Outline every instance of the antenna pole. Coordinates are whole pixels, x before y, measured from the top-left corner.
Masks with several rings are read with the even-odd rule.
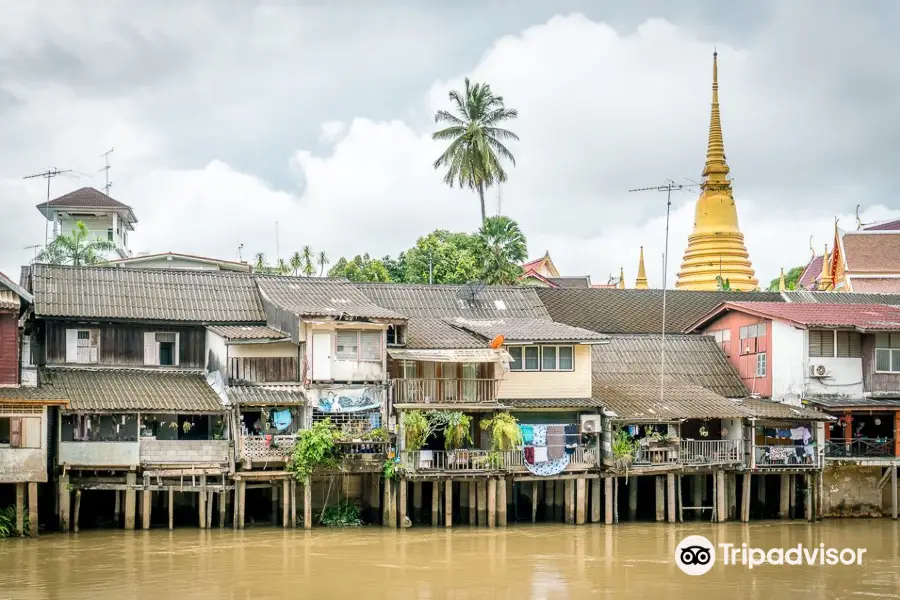
[[[25,176],[23,179],[45,178],[47,180],[46,201],[47,207],[49,210],[51,179],[56,176],[72,172],[70,169],[64,170],[60,170],[56,168],[53,168],[46,171]],[[48,236],[48,229],[49,223],[45,223],[45,247],[49,244]]]
[[[111,147],[109,150],[101,155],[105,160],[105,167],[101,170],[105,171],[105,181],[104,192],[108,197],[110,190],[112,183],[110,182],[109,175],[110,166],[109,159],[109,155],[114,151],[114,147]]]

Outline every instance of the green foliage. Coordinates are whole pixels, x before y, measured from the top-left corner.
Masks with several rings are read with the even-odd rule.
[[[321,523],[328,527],[358,527],[362,525],[361,513],[359,508],[356,504],[349,500],[343,500],[337,504],[326,507],[321,518]]]
[[[716,276],[717,288],[718,291],[733,291],[730,284],[730,280],[726,278],[723,279],[721,275]]]
[[[390,433],[386,428],[379,427],[369,431],[362,435],[362,440],[366,441],[385,442],[390,442]]]
[[[433,411],[428,414],[428,419],[432,422],[434,430],[443,432],[446,450],[463,448],[467,442],[471,444],[473,440],[471,432],[471,427],[472,417],[460,411]]]
[[[316,262],[319,267],[319,275],[320,277],[324,275],[324,271],[326,266],[330,264],[330,260],[325,251],[319,251],[316,258]]]
[[[433,133],[433,140],[449,142],[447,148],[434,163],[434,169],[447,168],[443,180],[447,185],[476,190],[480,198],[482,222],[486,217],[484,190],[492,185],[507,181],[507,175],[500,161],[505,159],[515,166],[515,158],[503,142],[519,139],[513,132],[499,127],[503,121],[517,119],[517,110],[505,108],[503,97],[495,95],[489,84],[473,83],[466,77],[463,93],[455,90],[448,92],[453,111],[438,110],[434,117],[436,123],[442,123],[448,126]]]
[[[351,260],[348,261],[345,257],[340,258],[328,272],[329,277],[345,278],[351,281],[364,282],[387,282],[391,281],[390,275],[384,263],[378,259],[372,259],[367,253],[361,256],[357,255]]]
[[[296,443],[293,450],[289,466],[298,481],[304,481],[315,472],[335,468],[339,465],[340,453],[335,444],[341,437],[340,430],[327,418],[313,424],[311,428],[302,430],[298,433]]]
[[[396,259],[386,254],[381,260],[389,274],[391,282],[406,282],[406,256],[404,252],[401,252]]]
[[[0,509],[0,538],[6,538],[15,535],[16,512],[16,508],[13,504],[3,509]],[[30,522],[28,510],[25,510],[24,515],[24,530],[27,531],[30,529]]]
[[[630,464],[634,457],[636,447],[635,443],[625,429],[617,428],[614,432],[611,446],[613,458],[617,464],[624,465]]]
[[[790,269],[785,275],[785,286],[786,290],[796,290],[799,286],[799,281],[806,268],[805,264]],[[779,291],[779,286],[780,276],[771,280],[767,291]]]
[[[410,283],[429,283],[429,267],[432,282],[436,284],[463,284],[478,279],[480,275],[480,261],[477,255],[474,237],[464,233],[453,233],[439,229],[417,239],[414,247],[401,255],[404,260],[404,281]]]
[[[526,238],[516,222],[506,216],[496,216],[485,219],[475,238],[477,256],[480,260],[482,279],[489,284],[516,284],[522,272],[521,264],[527,257],[527,249]]]
[[[89,231],[83,221],[77,221],[74,229],[69,235],[59,235],[39,253],[37,260],[42,263],[71,265],[78,266],[99,264],[105,262],[103,252],[115,250],[115,244],[107,239],[92,239]]]
[[[408,451],[416,451],[422,448],[425,444],[427,440],[434,432],[434,427],[432,421],[428,419],[423,411],[419,410],[413,410],[404,413],[403,422],[405,433],[405,446]]]
[[[507,412],[501,412],[488,419],[483,419],[480,423],[481,429],[490,431],[491,439],[491,447],[494,452],[514,449],[522,443],[522,436],[517,419]]]
[[[384,479],[389,481],[394,479],[397,475],[399,470],[397,460],[394,458],[389,458],[385,460],[382,469],[382,475]]]

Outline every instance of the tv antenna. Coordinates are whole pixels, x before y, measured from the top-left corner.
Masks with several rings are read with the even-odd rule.
[[[238,257],[239,262],[243,262],[242,259],[242,249],[244,245],[243,243],[240,243],[237,249]]]
[[[61,175],[71,176],[67,174],[75,172],[70,169],[60,170],[55,167],[40,173],[36,173],[24,176],[23,179],[45,178],[47,180],[46,203],[49,209],[50,195],[51,179]],[[45,224],[45,247],[48,243],[48,234],[49,218]]]
[[[110,168],[109,159],[109,155],[114,151],[114,147],[109,148],[111,149],[100,155],[105,159],[105,166],[100,170],[105,172],[105,181],[104,192],[108,197],[111,189],[112,183],[109,178],[109,172]]]
[[[671,203],[671,194],[673,190],[678,191],[688,187],[695,187],[701,184],[696,183],[686,184],[679,184],[668,178],[665,184],[649,187],[630,189],[629,192],[644,192],[649,191],[662,192],[666,192],[666,215],[665,244],[663,256],[662,291],[662,311],[661,344],[660,369],[660,402],[664,403],[664,381],[665,357],[666,311],[667,269],[670,213]]]
[[[23,247],[24,250],[32,249],[34,254],[33,263],[36,262],[37,258],[37,248],[42,246],[39,244],[33,244],[35,245],[31,245]]]
[[[478,293],[479,293],[485,288],[486,284],[481,281],[475,281],[464,284],[457,292],[457,298],[464,300],[471,302],[474,302]]]

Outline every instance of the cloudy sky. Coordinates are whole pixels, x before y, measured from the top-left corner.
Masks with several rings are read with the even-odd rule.
[[[520,221],[534,257],[548,249],[563,274],[590,274],[599,283],[623,266],[632,285],[639,247],[644,244],[652,286],[660,284],[665,225],[665,195],[628,193],[630,188],[701,179],[708,128],[712,50],[718,48],[723,128],[742,229],[761,283],[808,259],[811,235],[818,250],[829,240],[835,215],[843,228],[854,228],[857,204],[865,222],[900,214],[897,192],[900,175],[900,37],[900,8],[890,2],[613,2],[562,0],[416,2],[412,0],[272,2],[0,2],[0,269],[12,274],[34,254],[27,246],[44,242],[44,222],[34,205],[45,199],[44,182],[21,177],[51,167],[77,170],[80,178],[52,180],[52,197],[82,186],[103,187],[102,154],[112,146],[112,196],[134,207],[139,222],[130,244],[135,251],[181,251],[234,259],[242,243],[244,259],[259,251],[275,257],[277,221],[282,256],[307,243],[331,256],[398,253],[433,228],[474,231],[480,218],[476,195],[444,186],[431,164],[441,150],[430,139],[435,109],[447,107],[447,93],[466,77],[489,82],[521,116],[512,128],[522,140],[511,147],[518,161],[502,191],[502,212]],[[670,285],[691,229],[696,189],[673,194]],[[497,192],[490,191],[489,206],[497,211]]]

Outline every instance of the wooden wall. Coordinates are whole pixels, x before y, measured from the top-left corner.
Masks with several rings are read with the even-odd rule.
[[[16,385],[18,381],[19,358],[18,327],[17,314],[12,312],[0,311],[0,385]]]
[[[873,334],[864,334],[862,337],[862,364],[864,392],[873,392],[900,391],[900,374],[875,373],[875,346],[876,336]]]
[[[149,326],[141,324],[104,323],[96,324],[82,324],[58,321],[46,323],[45,332],[46,364],[64,364],[66,360],[66,330],[72,328],[100,329],[99,364],[114,366],[144,366],[144,332],[179,332],[179,367],[188,369],[205,368],[205,330],[201,327],[169,326]]]
[[[240,381],[264,383],[269,382],[294,382],[299,381],[298,359],[294,357],[231,357],[229,361],[229,379],[233,381]]]

